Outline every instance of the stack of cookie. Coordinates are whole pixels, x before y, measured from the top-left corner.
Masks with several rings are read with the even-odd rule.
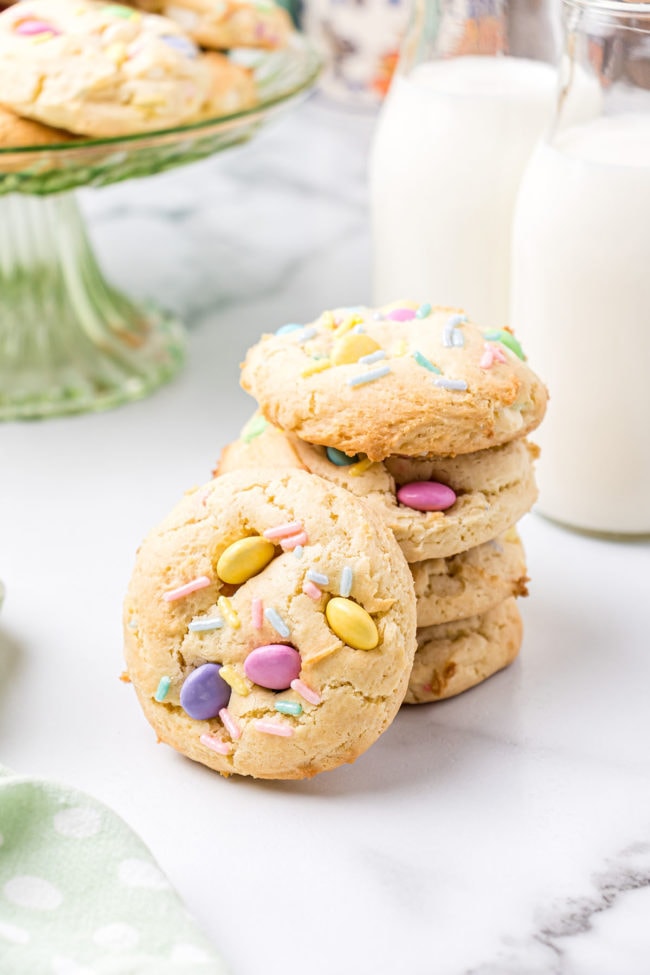
[[[463,692],[509,664],[519,651],[523,631],[515,597],[527,594],[525,558],[515,525],[537,498],[533,464],[538,449],[524,438],[543,418],[547,397],[544,387],[526,363],[520,345],[510,331],[483,331],[456,310],[402,302],[378,309],[356,308],[327,311],[312,324],[284,326],[249,350],[242,372],[242,385],[257,398],[260,409],[237,442],[224,449],[216,474],[246,467],[285,465],[315,473],[363,499],[393,532],[410,567],[417,597],[417,651],[405,701],[415,703],[439,700]]]
[[[358,308],[325,312],[313,325],[286,325],[250,349],[242,372],[242,384],[256,396],[260,408],[239,441],[224,450],[215,479],[191,491],[141,545],[125,603],[124,628],[128,672],[145,714],[160,740],[226,776],[234,773],[264,778],[304,778],[358,758],[391,723],[402,702],[434,701],[467,689],[507,664],[518,653],[522,628],[514,597],[525,593],[525,559],[513,525],[535,500],[534,448],[524,439],[543,417],[547,395],[510,332],[484,332],[455,311],[404,302],[377,310]]]
[[[258,99],[252,71],[228,57],[232,48],[253,47],[271,49],[286,45],[292,28],[288,13],[269,0],[173,0],[136,0],[136,7],[82,0],[23,0],[0,13],[0,147],[64,143],[81,137],[106,138],[160,130],[240,112],[255,105]]]

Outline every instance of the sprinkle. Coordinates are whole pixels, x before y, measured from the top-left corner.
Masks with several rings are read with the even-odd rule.
[[[454,390],[463,391],[467,390],[467,383],[463,380],[455,380],[442,377],[434,381],[435,386],[449,390]]]
[[[485,338],[490,341],[496,341],[500,342],[507,347],[521,359],[525,361],[526,357],[520,344],[513,334],[507,330],[496,330],[483,333]]]
[[[290,323],[282,326],[276,330],[275,335],[280,336],[294,332],[302,329],[304,327],[300,324]]]
[[[241,737],[242,731],[239,725],[230,713],[227,708],[222,708],[219,712],[219,717],[233,740],[237,740]]]
[[[221,755],[229,755],[232,751],[232,747],[215,735],[207,734],[202,734],[200,737],[200,742],[209,749]]]
[[[307,578],[314,583],[319,585],[324,586],[328,585],[329,579],[327,575],[323,574],[311,569],[309,569],[306,574]]]
[[[464,335],[458,329],[454,329],[451,334],[452,342],[453,347],[463,347],[465,343]]]
[[[383,320],[383,316],[380,312],[376,311],[378,312],[373,313],[372,317],[374,321],[379,321]]]
[[[243,677],[230,665],[224,665],[219,672],[219,676],[240,696],[249,696],[251,689],[251,684]]]
[[[206,588],[212,584],[212,580],[205,576],[201,576],[177,588],[163,594],[163,599],[168,602],[175,601],[202,589]]]
[[[320,320],[320,324],[324,327],[330,330],[334,329],[336,325],[336,321],[332,312],[333,311],[329,310],[322,313]]]
[[[304,582],[302,590],[304,594],[308,595],[312,599],[315,601],[319,600],[323,595],[320,589],[311,581],[308,580]]]
[[[441,374],[441,370],[435,365],[423,354],[418,350],[414,350],[412,354],[414,359],[418,364],[431,372],[438,374]]]
[[[137,618],[133,617],[129,620],[128,625],[129,629],[133,630],[137,630],[138,628],[138,622]]]
[[[484,345],[484,350],[478,365],[484,369],[491,368],[494,362],[507,363],[507,358],[503,350],[497,346],[496,346],[487,342]]]
[[[363,325],[364,324],[356,324],[352,329],[352,334],[363,334],[365,333],[365,329]]]
[[[300,544],[295,547],[295,548],[293,552],[294,556],[298,559],[302,558],[302,557],[304,553],[304,547]]]
[[[314,665],[319,663],[340,649],[340,645],[335,644],[328,647],[318,653],[310,655],[307,659],[303,659],[303,666],[308,667],[314,666]]]
[[[414,310],[407,308],[398,308],[389,312],[386,316],[386,318],[394,321],[402,322],[411,320],[416,317],[416,312]]]
[[[386,352],[380,349],[374,352],[364,356],[358,359],[358,363],[365,365],[371,365],[378,361],[383,360],[386,356]]]
[[[189,631],[194,632],[206,632],[222,628],[224,625],[224,619],[220,617],[211,617],[213,618],[201,619],[195,619],[190,622],[188,626]]]
[[[33,37],[37,35],[48,34],[51,36],[59,36],[61,32],[48,23],[35,19],[28,19],[19,22],[15,28],[15,32],[21,35],[26,36]]]
[[[456,339],[455,341],[454,332],[458,326],[467,321],[467,317],[464,315],[455,314],[450,317],[444,327],[443,330],[442,342],[445,347],[452,347],[457,344],[464,345],[464,340],[462,336],[460,338],[460,344]]]
[[[299,345],[310,340],[316,337],[318,333],[316,328],[312,326],[308,326],[303,328],[301,332],[295,336],[295,337]]]
[[[124,19],[132,19],[136,18],[139,19],[139,16],[136,11],[133,11],[122,5],[110,5],[103,8],[103,13]]]
[[[295,534],[304,530],[303,522],[295,521],[294,522],[286,523],[276,527],[268,529],[263,532],[263,536],[268,539],[273,540],[281,539]]]
[[[391,371],[389,366],[385,365],[375,370],[372,370],[366,373],[349,379],[348,384],[349,386],[354,387],[374,381],[390,373]]]
[[[243,442],[248,444],[254,439],[262,434],[269,424],[264,417],[260,415],[255,415],[246,425],[242,433],[241,438]]]
[[[127,671],[123,671],[119,676],[119,680],[125,683],[132,683],[131,679]]]
[[[339,591],[340,596],[347,598],[350,596],[353,580],[353,571],[351,567],[346,565],[341,572]]]
[[[415,314],[416,319],[423,319],[429,316],[430,312],[431,314],[432,307],[430,303],[425,303],[420,305]]]
[[[408,348],[406,341],[404,339],[400,339],[399,341],[394,344],[391,350],[392,355],[396,357],[400,357],[406,355]]]
[[[274,704],[275,710],[282,714],[291,715],[296,717],[301,715],[303,711],[302,705],[298,702],[281,701]]]
[[[259,598],[253,598],[251,606],[252,625],[254,629],[261,630],[263,626],[263,601]]]
[[[171,684],[171,678],[167,676],[163,676],[160,680],[159,684],[154,696],[155,700],[160,703],[164,701],[169,691]]]
[[[173,35],[163,35],[159,38],[175,51],[188,58],[193,59],[198,56],[198,49],[189,39],[183,36]]]
[[[228,624],[234,629],[239,629],[241,625],[240,619],[229,598],[222,595],[217,599],[217,606]]]
[[[278,736],[289,737],[294,734],[294,729],[288,725],[281,725],[274,722],[261,720],[257,720],[253,722],[254,728],[259,732]]]
[[[318,705],[321,701],[321,697],[311,688],[300,679],[294,679],[291,683],[291,688],[305,700],[314,705]]]
[[[331,368],[332,364],[330,360],[325,358],[313,362],[302,370],[301,375],[302,378],[306,378],[310,376],[324,371]]]
[[[121,42],[116,42],[107,47],[104,52],[106,56],[118,66],[120,66],[128,57],[126,46]]]
[[[290,629],[279,614],[274,608],[271,607],[264,610],[264,616],[280,636],[287,638],[290,636]]]
[[[366,457],[361,460],[349,468],[349,472],[352,476],[357,477],[364,473],[375,463]]]
[[[284,552],[285,551],[291,551],[299,546],[303,546],[308,543],[308,537],[305,531],[303,531],[295,535],[280,540],[280,544]]]
[[[343,319],[338,325],[333,333],[335,338],[339,338],[353,329],[356,325],[363,324],[363,318],[356,314],[352,314]]]

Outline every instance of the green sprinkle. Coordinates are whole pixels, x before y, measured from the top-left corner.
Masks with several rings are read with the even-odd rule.
[[[127,7],[120,5],[110,5],[104,8],[104,13],[123,19],[131,19],[137,15],[137,12]]]
[[[431,372],[440,375],[442,371],[425,356],[418,350],[414,350],[412,354],[415,360],[418,364]]]
[[[162,703],[165,699],[169,691],[171,683],[171,678],[167,676],[163,676],[160,680],[155,696],[155,700]]]
[[[254,439],[262,434],[269,424],[264,417],[260,415],[255,415],[248,423],[243,430],[241,438],[243,442],[248,444]]]
[[[429,316],[430,312],[431,314],[432,307],[430,303],[425,303],[420,305],[415,314],[416,319],[423,319]]]
[[[497,330],[484,333],[484,338],[490,341],[497,341],[506,346],[524,362],[526,357],[520,344],[513,334],[505,330]]]
[[[280,701],[275,704],[275,710],[283,714],[295,716],[299,716],[303,710],[301,703],[296,702]]]

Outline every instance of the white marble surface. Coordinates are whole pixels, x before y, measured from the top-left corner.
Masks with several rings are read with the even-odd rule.
[[[142,403],[97,416],[0,427],[0,572],[9,590],[0,622],[0,760],[17,770],[66,780],[107,802],[142,835],[236,975],[283,975],[290,970],[326,975],[646,975],[650,970],[650,610],[650,546],[581,538],[531,515],[522,523],[532,581],[530,598],[522,603],[526,635],[520,661],[485,685],[448,703],[403,710],[385,736],[357,763],[302,784],[222,780],[157,744],[128,687],[121,682],[120,606],[137,543],[188,486],[206,480],[221,446],[235,435],[252,407],[236,381],[242,352],[262,329],[305,318],[332,304],[355,304],[369,299],[369,242],[363,167],[373,119],[313,101],[264,132],[255,142],[194,167],[85,196],[99,253],[114,279],[134,294],[152,296],[183,314],[191,327],[189,365],[178,380]]]

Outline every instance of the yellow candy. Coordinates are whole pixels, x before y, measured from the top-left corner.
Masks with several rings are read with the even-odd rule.
[[[265,568],[273,558],[275,553],[275,548],[272,542],[260,536],[253,536],[240,539],[226,548],[219,558],[217,564],[217,573],[220,579],[229,584],[242,584]]]
[[[350,647],[361,650],[372,650],[379,644],[379,636],[377,628],[372,618],[360,605],[349,599],[341,597],[333,597],[328,603],[325,611],[328,622],[331,628],[338,637]]]
[[[335,342],[332,352],[331,359],[334,365],[339,365],[355,363],[362,357],[379,350],[380,346],[376,341],[366,334],[360,333],[349,333]]]

